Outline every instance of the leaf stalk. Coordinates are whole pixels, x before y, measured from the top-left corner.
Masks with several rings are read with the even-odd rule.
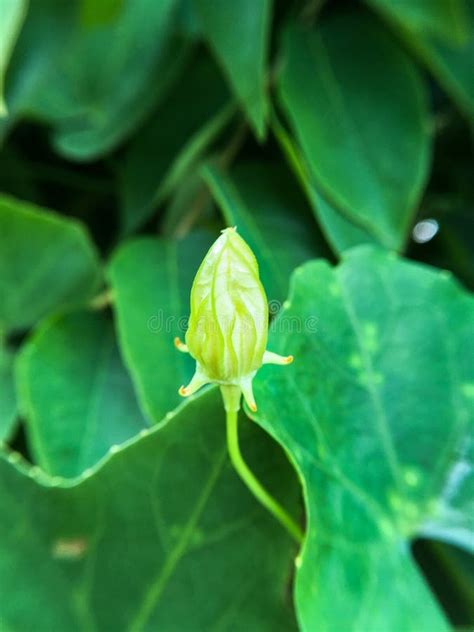
[[[260,483],[244,460],[240,450],[238,434],[238,411],[227,410],[226,415],[227,443],[228,451],[231,461],[237,473],[253,495],[274,517],[287,531],[299,545],[302,543],[304,535],[302,530],[286,511]]]

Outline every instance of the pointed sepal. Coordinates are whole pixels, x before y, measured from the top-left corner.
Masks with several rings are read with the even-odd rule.
[[[263,364],[286,365],[291,364],[294,359],[292,355],[286,356],[282,356],[273,352],[266,350],[263,356]]]
[[[202,387],[210,383],[209,378],[203,373],[201,369],[197,366],[196,370],[191,380],[187,386],[181,386],[178,392],[183,397],[187,397],[193,394]]]
[[[257,412],[257,407],[254,396],[253,391],[252,382],[254,375],[248,377],[241,380],[240,385],[244,399],[246,403],[252,412]]]

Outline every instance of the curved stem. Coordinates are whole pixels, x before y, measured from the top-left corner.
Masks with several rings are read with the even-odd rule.
[[[259,482],[245,462],[240,451],[238,436],[238,413],[234,411],[226,411],[227,438],[227,445],[230,458],[233,465],[240,477],[255,497],[285,528],[300,545],[304,537],[301,529],[281,506]]]

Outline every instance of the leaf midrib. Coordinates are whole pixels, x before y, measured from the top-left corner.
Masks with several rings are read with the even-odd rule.
[[[154,607],[158,601],[174,571],[185,553],[192,536],[194,530],[201,516],[210,497],[227,457],[227,452],[224,446],[216,459],[215,463],[211,470],[208,478],[194,506],[187,523],[175,545],[168,556],[165,560],[156,576],[152,581],[150,586],[137,610],[135,617],[132,620],[129,627],[130,632],[141,632],[152,613]]]

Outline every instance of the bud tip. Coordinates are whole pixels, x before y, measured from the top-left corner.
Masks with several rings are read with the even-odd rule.
[[[237,232],[237,226],[232,226],[234,227],[229,227],[221,230],[221,234],[223,234],[229,232]]]

